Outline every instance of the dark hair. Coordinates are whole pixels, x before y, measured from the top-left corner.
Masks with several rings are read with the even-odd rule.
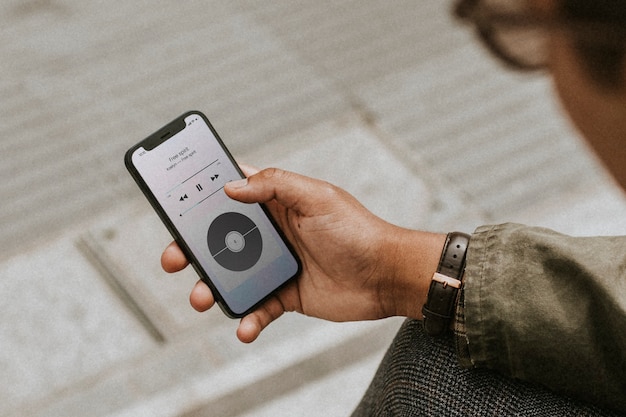
[[[600,37],[594,37],[593,41],[583,36],[575,38],[575,45],[581,56],[587,71],[593,80],[602,86],[608,88],[621,87],[626,84],[623,74],[623,69],[626,58],[626,41],[624,37],[626,26],[626,0],[562,0],[562,11],[566,17],[575,19],[600,21],[622,29],[614,31],[604,31]]]

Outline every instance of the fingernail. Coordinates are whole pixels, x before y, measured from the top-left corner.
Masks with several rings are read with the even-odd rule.
[[[230,188],[234,188],[236,189],[245,187],[248,183],[248,179],[246,178],[242,179],[229,182],[228,184]]]

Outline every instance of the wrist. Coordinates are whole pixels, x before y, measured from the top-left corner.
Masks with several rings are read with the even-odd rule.
[[[417,319],[423,319],[422,308],[426,302],[431,279],[437,268],[446,239],[446,235],[398,228],[397,232],[390,235],[392,255],[387,257],[387,261],[391,263],[386,270],[391,272],[384,280],[384,285],[381,286],[384,296],[389,316],[402,316]]]

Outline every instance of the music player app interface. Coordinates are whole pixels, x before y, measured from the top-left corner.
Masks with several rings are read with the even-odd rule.
[[[191,250],[200,266],[206,272],[226,303],[235,314],[241,314],[297,273],[298,265],[260,206],[256,204],[243,204],[228,198],[223,189],[227,182],[242,178],[203,118],[195,113],[185,118],[186,128],[149,151],[139,147],[132,155],[132,162],[162,208]]]

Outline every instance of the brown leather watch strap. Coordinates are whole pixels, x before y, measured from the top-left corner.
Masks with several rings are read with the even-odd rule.
[[[458,292],[462,285],[462,277],[464,272],[466,255],[470,239],[469,235],[458,232],[448,233],[437,270],[432,279],[429,289],[428,298],[422,310],[424,318],[424,328],[427,333],[434,336],[442,335],[449,329],[451,320],[453,318]]]

